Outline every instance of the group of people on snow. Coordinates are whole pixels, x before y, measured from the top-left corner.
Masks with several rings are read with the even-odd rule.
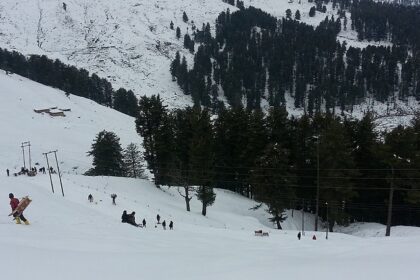
[[[127,214],[127,212],[128,211],[124,210],[121,219],[122,223],[127,223],[137,227],[141,227],[146,228],[146,221],[147,220],[143,219],[141,224],[137,224],[135,220],[135,214],[134,210],[131,214]],[[162,223],[160,223],[160,216],[158,213],[157,218],[157,224],[161,224],[162,226],[165,231],[166,229],[166,223],[165,219]],[[174,225],[173,221],[170,221],[169,225],[169,229],[172,230],[173,230],[173,225]],[[157,225],[155,225],[155,227],[156,229]]]
[[[297,236],[298,240],[300,240],[302,236],[302,233],[300,232],[298,232]],[[313,235],[312,239],[315,240],[316,240],[316,235]]]
[[[127,214],[127,212],[128,211],[124,210],[121,218],[122,222],[123,223],[127,223],[137,227],[141,227],[145,228],[146,226],[146,221],[144,218],[141,224],[137,224],[135,220],[135,214],[134,210],[131,214]]]
[[[21,175],[35,176],[36,175],[39,173],[41,173],[46,174],[45,167],[42,167],[38,169],[35,167],[30,168],[30,169],[23,167],[22,166],[19,172],[12,173],[15,177]],[[51,167],[50,166],[50,171],[52,174],[56,173],[54,169]],[[8,169],[6,169],[6,173],[9,178],[10,175],[10,170]]]
[[[160,218],[161,218],[159,214],[157,214],[157,224],[161,224],[164,230],[166,230],[166,221],[164,220],[162,221],[164,222],[160,223]],[[169,229],[172,230],[173,230],[173,221],[170,221],[169,225]],[[154,226],[157,227],[157,226],[158,225]]]
[[[117,196],[114,192],[112,195],[111,193],[112,204],[115,205],[116,205],[116,200]],[[92,194],[89,194],[88,197],[88,201],[91,203],[93,203],[93,198]]]

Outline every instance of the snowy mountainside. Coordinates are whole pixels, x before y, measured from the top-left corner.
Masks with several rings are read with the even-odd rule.
[[[180,26],[182,36],[187,32],[191,32],[192,20],[199,29],[203,23],[209,22],[213,25],[216,18],[220,12],[228,8],[235,9],[219,0],[203,1],[188,0],[176,1],[161,0],[157,1],[147,1],[129,0],[123,1],[101,0],[97,1],[79,0],[57,1],[44,0],[34,1],[30,0],[18,1],[7,0],[0,3],[0,47],[18,51],[24,54],[44,54],[51,58],[57,58],[65,62],[98,74],[112,82],[115,88],[122,87],[133,90],[137,95],[160,94],[168,105],[181,107],[191,103],[190,98],[181,93],[177,85],[173,83],[169,71],[170,61],[178,50],[188,56],[188,51],[184,51],[182,37],[179,41],[175,35],[175,30],[170,29],[170,22],[174,21],[174,27]],[[187,12],[190,20],[188,24],[182,21],[183,10]]]
[[[160,94],[165,103],[171,107],[181,107],[192,104],[190,96],[184,95],[175,82],[172,81],[169,71],[170,62],[178,50],[192,62],[192,55],[183,48],[183,35],[187,32],[191,34],[193,24],[201,29],[202,24],[209,22],[213,29],[215,21],[220,12],[227,10],[236,11],[236,7],[227,4],[219,0],[180,0],[172,1],[166,0],[150,1],[128,0],[122,1],[100,0],[96,1],[80,0],[55,1],[47,0],[25,0],[19,1],[8,0],[0,2],[0,47],[18,51],[26,55],[33,54],[44,55],[87,70],[109,80],[115,88],[122,87],[133,90],[137,95],[145,95]],[[268,12],[277,17],[284,17],[286,9],[291,9],[293,14],[299,9],[302,21],[312,25],[317,25],[327,16],[331,17],[335,14],[330,3],[326,13],[316,13],[315,17],[308,17],[309,9],[314,5],[306,0],[300,1],[276,0],[244,0],[245,7],[251,5]],[[174,29],[179,26],[181,30],[181,40],[176,38],[175,31],[169,28],[171,20],[174,24]],[[183,22],[182,15],[185,10],[189,18],[189,23]]]
[[[8,136],[0,138],[0,168],[4,171],[7,167],[12,173],[17,172],[23,164],[21,142],[31,141],[32,166],[37,162],[42,166],[46,165],[45,158],[42,153],[58,149],[58,157],[61,163],[63,171],[81,174],[88,170],[91,166],[92,158],[87,156],[95,137],[100,131],[105,130],[115,132],[121,139],[120,143],[124,149],[131,141],[141,147],[141,137],[136,133],[135,128],[134,118],[128,116],[84,98],[72,95],[68,97],[62,91],[45,86],[17,75],[6,75],[4,71],[0,70],[0,113],[2,117],[0,124],[0,130]],[[62,109],[68,109],[72,111],[64,112],[65,117],[58,116],[54,117],[46,113],[37,113],[33,110],[53,108]],[[26,164],[28,164],[28,148],[26,148]]]

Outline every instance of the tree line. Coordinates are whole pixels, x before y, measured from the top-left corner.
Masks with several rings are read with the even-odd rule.
[[[314,28],[289,16],[280,20],[256,8],[250,7],[232,13],[228,10],[220,14],[216,22],[216,35],[211,37],[209,26],[203,26],[203,30],[199,30],[188,36],[188,42],[194,41],[194,34],[198,34],[199,45],[194,47],[195,52],[193,65],[188,65],[185,58],[177,53],[171,65],[170,72],[185,94],[191,95],[194,104],[210,108],[214,111],[224,106],[221,96],[225,98],[230,106],[237,107],[245,106],[249,110],[260,109],[263,101],[278,109],[286,104],[286,93],[293,97],[295,107],[301,108],[311,116],[322,111],[335,113],[337,107],[341,111],[352,110],[354,105],[359,104],[368,97],[391,104],[397,99],[406,100],[411,96],[420,101],[420,63],[419,54],[410,47],[415,45],[416,36],[412,36],[413,43],[401,42],[390,47],[384,46],[370,46],[363,49],[351,47],[337,41],[337,35],[346,21],[345,14],[337,8],[337,17],[326,18],[320,25]],[[354,22],[359,22],[361,17],[356,12],[359,2],[353,2],[352,27],[359,29]],[[407,33],[394,31],[395,35],[402,33],[401,38],[407,38],[417,30],[414,23]],[[407,30],[398,25],[393,30]],[[382,10],[370,9],[380,15]],[[405,8],[412,9],[418,13],[418,8]],[[370,15],[362,8],[364,15]],[[403,16],[395,13],[397,18]]]
[[[31,55],[27,57],[15,51],[11,52],[5,49],[0,49],[0,68],[8,72],[15,73],[22,76],[45,85],[60,89],[67,94],[72,94],[90,99],[100,104],[114,109],[131,116],[135,116],[137,109],[137,99],[135,95],[132,91],[121,88],[115,91],[110,83],[106,79],[100,78],[94,73],[90,75],[88,71],[84,69],[79,69],[73,66],[66,65],[57,59],[52,60],[43,55]]]
[[[299,118],[289,117],[284,107],[271,109],[266,116],[259,110],[248,110],[241,108],[222,109],[214,116],[209,110],[198,107],[170,110],[163,106],[159,96],[141,97],[139,104],[140,111],[136,119],[137,132],[144,138],[144,157],[157,185],[177,186],[181,188],[180,193],[185,199],[187,209],[196,185],[214,203],[214,188],[227,189],[267,204],[272,220],[280,227],[285,209],[302,209],[314,212],[316,192],[318,184],[320,191],[321,217],[325,218],[326,212],[325,202],[328,202],[331,231],[334,224],[346,224],[352,221],[385,222],[389,191],[391,184],[395,191],[394,198],[394,224],[419,225],[420,195],[420,115],[407,127],[398,127],[388,132],[378,133],[372,115],[368,114],[361,120],[346,119],[330,114],[305,115]],[[203,214],[208,205],[203,204]]]

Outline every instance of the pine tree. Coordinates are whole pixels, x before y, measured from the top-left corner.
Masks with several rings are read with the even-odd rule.
[[[125,174],[122,151],[120,144],[120,140],[115,133],[103,130],[97,135],[95,140],[91,147],[91,149],[88,153],[88,156],[93,156],[93,168],[86,172],[87,175],[96,176],[124,176]]]
[[[310,8],[309,15],[310,17],[314,17],[316,13],[316,9],[314,5],[313,7]]]
[[[290,9],[287,9],[286,12],[286,18],[290,20],[292,16],[292,13]]]
[[[191,42],[191,38],[190,38],[189,34],[185,34],[184,37],[184,48],[185,48],[189,49],[190,47]]]
[[[257,160],[255,168],[253,170],[251,180],[254,190],[256,200],[265,203],[268,207],[268,211],[272,216],[269,220],[276,224],[278,229],[282,229],[281,224],[285,219],[284,212],[289,203],[289,201],[294,199],[294,191],[293,187],[295,183],[295,179],[291,171],[291,167],[289,163],[290,152],[277,143],[269,145],[263,152],[261,157]]]
[[[188,20],[189,20],[187,15],[185,11],[184,10],[182,18],[184,22],[188,22]]]
[[[149,97],[144,96],[140,98],[139,105],[139,113],[136,119],[136,130],[138,134],[143,137],[144,157],[147,163],[148,167],[155,176],[155,181],[158,188],[161,178],[166,179],[164,175],[164,170],[160,168],[164,165],[163,160],[167,157],[164,151],[168,148],[172,148],[170,146],[166,147],[165,145],[170,145],[171,139],[168,140],[169,142],[165,144],[166,139],[172,137],[167,135],[167,130],[169,123],[166,107],[163,105],[159,95],[153,96]]]
[[[181,35],[181,31],[179,27],[177,27],[176,30],[176,38],[179,39],[180,39]]]
[[[209,186],[199,186],[196,194],[198,200],[202,202],[202,215],[205,216],[206,216],[207,212],[207,207],[213,205],[215,201],[216,195],[214,192],[213,188]]]
[[[295,15],[295,20],[299,21],[301,19],[301,15],[299,10],[296,10]]]
[[[339,119],[330,115],[325,116],[317,116],[318,119],[314,122],[320,127],[320,135],[318,135],[319,146],[320,172],[320,200],[326,202],[330,205],[341,205],[343,201],[346,203],[350,202],[358,194],[353,190],[354,178],[358,176],[355,163],[352,154],[352,147],[350,142],[350,138]],[[331,207],[329,210],[329,221],[330,231],[332,231],[335,223],[341,224],[345,222],[348,217],[345,212],[338,207]],[[324,204],[319,206],[324,209]],[[324,218],[326,213],[323,213]],[[340,188],[335,187],[340,186]]]
[[[171,63],[170,70],[173,81],[175,81],[179,74],[179,70],[180,64],[181,63],[179,51],[177,51],[176,54],[175,58]]]
[[[127,178],[128,177],[145,179],[146,178],[144,174],[144,168],[142,164],[142,156],[136,144],[132,143],[130,143],[126,148],[124,151],[123,156],[126,173]]]
[[[137,99],[133,92],[130,90],[128,91],[122,88],[121,88],[115,92],[114,96],[113,107],[114,109],[126,114],[134,117],[137,115],[138,111]]]
[[[199,187],[197,191],[197,197],[202,203],[202,215],[206,216],[207,211],[207,207],[213,204],[216,196],[213,190],[213,161],[214,163],[213,154],[213,129],[210,120],[210,116],[208,110],[202,110],[198,107],[193,109],[193,110],[189,116],[192,129],[191,141],[189,153],[189,169],[191,172],[190,176],[192,185],[198,185]]]

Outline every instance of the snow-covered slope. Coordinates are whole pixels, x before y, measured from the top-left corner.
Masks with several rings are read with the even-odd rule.
[[[169,71],[170,60],[178,50],[183,51],[183,41],[176,38],[175,31],[170,29],[170,21],[174,22],[175,28],[179,25],[183,36],[187,31],[191,33],[192,21],[199,27],[204,23],[210,22],[212,26],[218,14],[229,7],[235,9],[219,0],[160,0],[156,1],[132,0],[117,1],[109,0],[70,0],[62,1],[40,0],[27,0],[17,1],[7,0],[0,2],[0,47],[16,50],[25,54],[43,54],[86,69],[110,80],[116,88],[122,86],[128,89],[133,89],[136,94],[142,95],[160,94],[168,105],[179,107],[191,103],[190,98],[183,95],[176,84],[171,79]],[[181,16],[185,10],[191,22],[184,23]]]
[[[344,234],[330,233],[327,241],[323,232],[316,233],[317,241],[312,240],[313,232],[307,232],[300,242],[296,237],[297,231],[278,231],[264,227],[257,218],[258,214],[247,210],[254,202],[225,191],[218,191],[215,205],[208,209],[208,217],[201,217],[199,203],[193,200],[191,213],[184,211],[184,202],[175,189],[159,190],[147,181],[120,178],[92,177],[65,174],[63,182],[66,197],[57,190],[58,182],[55,177],[56,192],[52,195],[47,174],[34,177],[15,177],[3,178],[0,182],[0,196],[4,199],[0,206],[0,255],[3,279],[13,278],[18,271],[19,277],[36,280],[63,279],[171,279],[276,279],[280,277],[290,279],[383,279],[395,279],[416,278],[418,272],[416,264],[420,261],[420,234],[411,237],[371,238],[362,238]],[[7,195],[12,190],[17,196],[30,195],[34,200],[25,213],[32,225],[15,225],[6,214],[10,211],[7,202]],[[138,222],[146,218],[147,226],[144,230],[119,222],[122,210],[135,211]],[[165,230],[159,225],[155,226],[156,214],[160,215],[165,222],[174,221],[174,231]],[[255,237],[253,231],[257,229],[263,229],[270,233],[270,237]],[[116,207],[111,204],[110,193],[118,193]],[[90,192],[94,198],[94,203],[88,203],[87,196]]]
[[[12,173],[19,170],[23,163],[21,142],[31,141],[32,166],[37,162],[42,166],[46,166],[46,161],[42,153],[58,149],[58,156],[64,172],[82,173],[91,167],[91,159],[86,155],[89,151],[97,133],[103,130],[115,132],[121,139],[121,145],[124,147],[132,141],[141,147],[141,138],[136,132],[133,118],[109,108],[100,105],[87,99],[71,95],[67,98],[64,92],[39,84],[17,75],[6,75],[4,71],[0,70],[0,113],[1,117],[0,128],[4,135],[0,139],[0,166],[1,170],[9,169]],[[44,109],[54,107],[61,109],[68,109],[72,111],[65,112],[65,117],[53,117],[45,113],[36,113],[33,109]],[[28,164],[28,148],[26,148],[26,164]]]
[[[160,94],[168,106],[181,107],[191,103],[190,97],[184,95],[170,77],[169,68],[170,61],[178,50],[191,59],[191,54],[183,49],[183,41],[176,38],[175,31],[170,29],[170,21],[174,23],[175,28],[179,26],[183,35],[192,31],[192,21],[199,28],[205,23],[209,22],[213,28],[218,14],[227,9],[235,11],[236,7],[227,4],[220,0],[157,0],[153,1],[135,0],[114,1],[110,0],[69,0],[63,1],[41,0],[6,0],[0,2],[0,47],[18,51],[27,54],[44,54],[51,58],[57,58],[65,62],[88,70],[110,80],[116,88],[122,86],[140,95]],[[246,6],[252,5],[279,17],[285,16],[285,11],[290,8],[294,14],[297,9],[301,10],[302,21],[316,26],[327,16],[331,16],[335,13],[330,6],[326,14],[318,13],[312,18],[308,16],[309,8],[314,5],[306,0],[290,2],[286,0],[244,0]],[[189,18],[188,24],[183,22],[182,15],[185,10]]]

